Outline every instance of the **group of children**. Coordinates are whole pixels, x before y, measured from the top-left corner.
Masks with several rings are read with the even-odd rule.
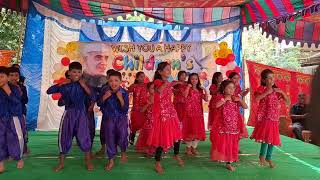
[[[137,73],[135,82],[126,90],[121,87],[121,73],[114,70],[107,71],[107,83],[100,89],[89,87],[82,77],[82,65],[76,61],[69,64],[68,77],[65,82],[54,85],[47,90],[47,94],[61,93],[60,105],[65,105],[65,110],[60,125],[58,142],[60,152],[59,163],[55,170],[60,172],[64,167],[64,160],[72,145],[72,140],[75,135],[79,147],[85,154],[85,165],[89,171],[93,170],[92,157],[92,146],[95,127],[91,125],[94,121],[93,107],[96,102],[103,114],[102,119],[100,137],[102,148],[96,155],[103,153],[109,158],[104,170],[109,171],[114,167],[118,148],[121,150],[121,162],[127,162],[126,151],[129,143],[134,144],[136,134],[139,130],[139,136],[136,142],[135,149],[149,157],[154,156],[155,160],[155,171],[162,174],[164,170],[161,165],[161,157],[173,147],[174,153],[173,159],[177,161],[178,165],[184,166],[184,162],[179,155],[180,149],[180,141],[186,142],[186,155],[191,156],[200,155],[197,147],[199,142],[206,139],[203,108],[203,100],[208,102],[208,94],[201,84],[197,73],[188,74],[184,71],[179,71],[177,81],[169,82],[168,80],[171,75],[171,65],[166,62],[159,63],[152,82],[145,83],[145,75],[142,71]],[[209,104],[209,116],[208,125],[210,132],[210,140],[212,144],[210,154],[212,161],[226,162],[226,168],[232,171],[236,170],[231,163],[238,161],[239,147],[239,140],[248,136],[241,110],[248,107],[242,98],[249,93],[249,89],[242,91],[240,85],[240,75],[232,72],[226,81],[220,72],[215,72],[210,89],[211,98]],[[254,94],[259,106],[256,126],[251,137],[261,144],[259,160],[261,166],[268,162],[271,167],[275,167],[271,159],[273,146],[280,145],[279,124],[279,106],[281,98],[288,101],[287,95],[274,84],[274,75],[271,70],[267,69],[261,73],[261,85]],[[21,103],[21,93],[14,93],[14,85],[8,85],[7,80],[3,80],[7,73],[2,67],[0,74],[0,83],[1,91],[0,102],[2,107],[12,107],[16,103]],[[8,133],[18,115],[9,109],[5,108],[0,110],[1,128],[8,129],[4,131]],[[133,97],[133,106],[131,110],[130,124],[128,119],[129,103],[129,96],[131,92]],[[23,162],[19,154],[8,154],[18,160],[18,168]],[[1,158],[0,168],[4,166],[2,162],[8,155],[2,157],[0,152]],[[16,133],[15,137],[17,141],[20,136]],[[9,136],[2,136],[2,129],[0,138]],[[127,133],[130,126],[130,135]],[[4,145],[10,146],[5,141]],[[20,147],[13,147],[14,150]]]
[[[5,168],[4,161],[10,157],[11,158],[18,161],[17,168],[21,169],[24,165],[24,161],[22,160],[22,156],[29,153],[27,146],[28,137],[27,136],[26,122],[25,118],[26,114],[26,105],[28,102],[28,98],[26,88],[23,84],[23,77],[20,76],[20,71],[19,66],[16,64],[9,68],[0,66],[0,132],[0,173],[4,172]]]

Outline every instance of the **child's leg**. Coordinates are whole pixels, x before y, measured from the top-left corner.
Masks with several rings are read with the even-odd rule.
[[[180,140],[176,142],[174,142],[174,159],[177,160],[177,161],[180,166],[184,166],[184,161],[180,158],[179,154],[180,146]]]
[[[88,113],[88,124],[90,136],[91,144],[91,149],[92,151],[93,141],[94,143],[95,131],[95,122],[93,109],[91,110],[89,110]]]
[[[270,167],[272,168],[276,167],[275,166],[272,161],[271,158],[272,158],[273,146],[274,145],[269,144],[268,147],[267,152],[266,159],[268,162]]]
[[[10,129],[11,130],[7,131],[7,137],[6,141],[7,141],[9,155],[14,159],[18,161],[17,166],[19,169],[23,168],[24,164],[22,159],[24,147],[25,142],[24,141],[24,136],[23,131],[21,126],[21,122],[18,117],[13,117],[12,121],[10,123]]]
[[[197,148],[199,141],[200,140],[196,140],[192,141],[192,149],[191,149],[193,154],[195,155],[199,155],[199,153],[197,149]]]
[[[231,171],[235,171],[235,167],[232,166],[230,162],[226,163],[226,168]]]
[[[120,147],[121,151],[121,162],[124,163],[127,161],[126,151],[128,146],[128,122],[127,118],[123,118],[125,119],[120,119],[117,123],[117,127],[116,131],[117,137],[117,142],[116,142],[119,147]]]
[[[129,138],[130,144],[133,145],[135,140],[136,132],[131,132]]]
[[[186,154],[189,155],[193,155],[191,149],[192,145],[192,141],[185,141],[186,145]]]
[[[91,161],[91,155],[90,155],[92,144],[91,145],[91,140],[88,123],[88,119],[86,115],[85,114],[79,116],[76,126],[77,128],[76,133],[76,137],[78,145],[81,150],[81,151],[85,153],[85,163],[87,167],[87,170],[92,171],[93,169],[93,165]]]
[[[5,171],[4,160],[8,158],[7,144],[6,137],[6,136],[8,129],[7,129],[5,121],[2,121],[2,119],[0,119],[0,173],[4,172]]]
[[[102,119],[100,129],[100,137],[101,149],[97,152],[96,153],[97,156],[101,156],[105,155],[106,151],[106,145],[105,132],[106,120]]]
[[[55,170],[57,172],[63,169],[64,167],[64,163],[65,155],[70,151],[72,144],[73,134],[74,120],[70,119],[67,119],[68,114],[66,113],[68,112],[64,112],[62,119],[60,123],[59,134],[58,138],[59,152],[60,150],[59,159],[59,163]],[[69,130],[71,129],[72,131]]]
[[[259,163],[260,165],[264,165],[265,163],[265,159],[268,146],[268,144],[266,143],[261,143],[260,153],[259,158],[260,159]]]
[[[117,135],[115,129],[116,129],[116,125],[113,121],[112,119],[109,119],[106,124],[105,129],[105,135],[106,143],[107,155],[109,160],[105,167],[106,172],[107,171],[109,171],[113,168],[114,164],[114,157],[116,156],[117,152],[117,148],[116,139]]]
[[[28,154],[29,152],[29,150],[27,146],[28,140],[28,133],[26,125],[26,119],[24,115],[22,118],[21,116],[21,120],[19,117],[20,121],[22,130],[24,138],[24,148],[23,152],[24,154]]]
[[[162,147],[158,147],[155,152],[155,161],[156,159],[155,170],[156,172],[161,174],[162,172],[163,174],[164,170],[161,165],[160,163],[162,154],[163,153],[163,149]]]

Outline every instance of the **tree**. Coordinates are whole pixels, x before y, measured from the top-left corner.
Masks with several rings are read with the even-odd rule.
[[[249,30],[245,30],[242,37],[243,49],[243,55],[245,60],[251,60],[260,63],[272,66],[288,69],[294,70],[298,71],[301,67],[299,60],[299,57],[301,57],[301,53],[299,47],[289,46],[285,45],[272,40],[271,38],[266,38],[261,32],[258,28],[250,28]]]
[[[10,50],[14,50],[17,51],[17,55],[14,59],[15,62],[19,56],[20,58],[20,53],[22,46],[23,37],[23,33],[25,28],[25,17],[23,16],[19,13],[9,10],[3,8],[1,9],[0,18],[0,49]]]

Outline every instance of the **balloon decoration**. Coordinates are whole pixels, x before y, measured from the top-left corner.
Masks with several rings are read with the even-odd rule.
[[[52,94],[52,99],[55,100],[59,100],[60,99],[62,95],[59,93],[56,93]]]
[[[235,59],[235,55],[234,55],[232,50],[228,48],[228,46],[227,42],[221,42],[219,45],[219,50],[215,50],[213,53],[213,56],[215,59],[216,64],[223,66],[225,66],[229,63],[234,61]]]
[[[58,84],[62,83],[66,80],[65,73],[67,71],[69,64],[73,61],[79,61],[80,56],[79,53],[79,43],[74,41],[70,42],[66,42],[60,41],[57,43],[57,47],[56,51],[57,55],[61,58],[60,61],[61,62],[56,62],[53,66],[54,73],[53,71],[52,76],[53,85],[54,84]],[[61,95],[58,93],[56,94],[54,94],[51,96],[53,100],[57,100],[60,99]]]
[[[237,66],[235,60],[235,56],[233,53],[232,49],[228,48],[228,46],[227,42],[221,42],[219,45],[219,49],[218,49],[213,52],[213,56],[216,64],[221,66],[220,68],[221,72],[227,76],[228,77],[230,73],[235,72],[239,73],[241,72],[241,68]]]

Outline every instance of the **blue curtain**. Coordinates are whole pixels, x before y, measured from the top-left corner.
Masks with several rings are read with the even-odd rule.
[[[24,47],[22,52],[22,56],[21,69],[22,72],[26,78],[26,83],[29,99],[27,107],[27,114],[26,118],[28,130],[36,130],[37,126],[38,115],[40,102],[40,96],[42,73],[43,47],[44,39],[45,18],[37,12],[35,8],[32,3],[29,3],[30,7],[28,12],[26,24],[26,29],[24,41]]]

